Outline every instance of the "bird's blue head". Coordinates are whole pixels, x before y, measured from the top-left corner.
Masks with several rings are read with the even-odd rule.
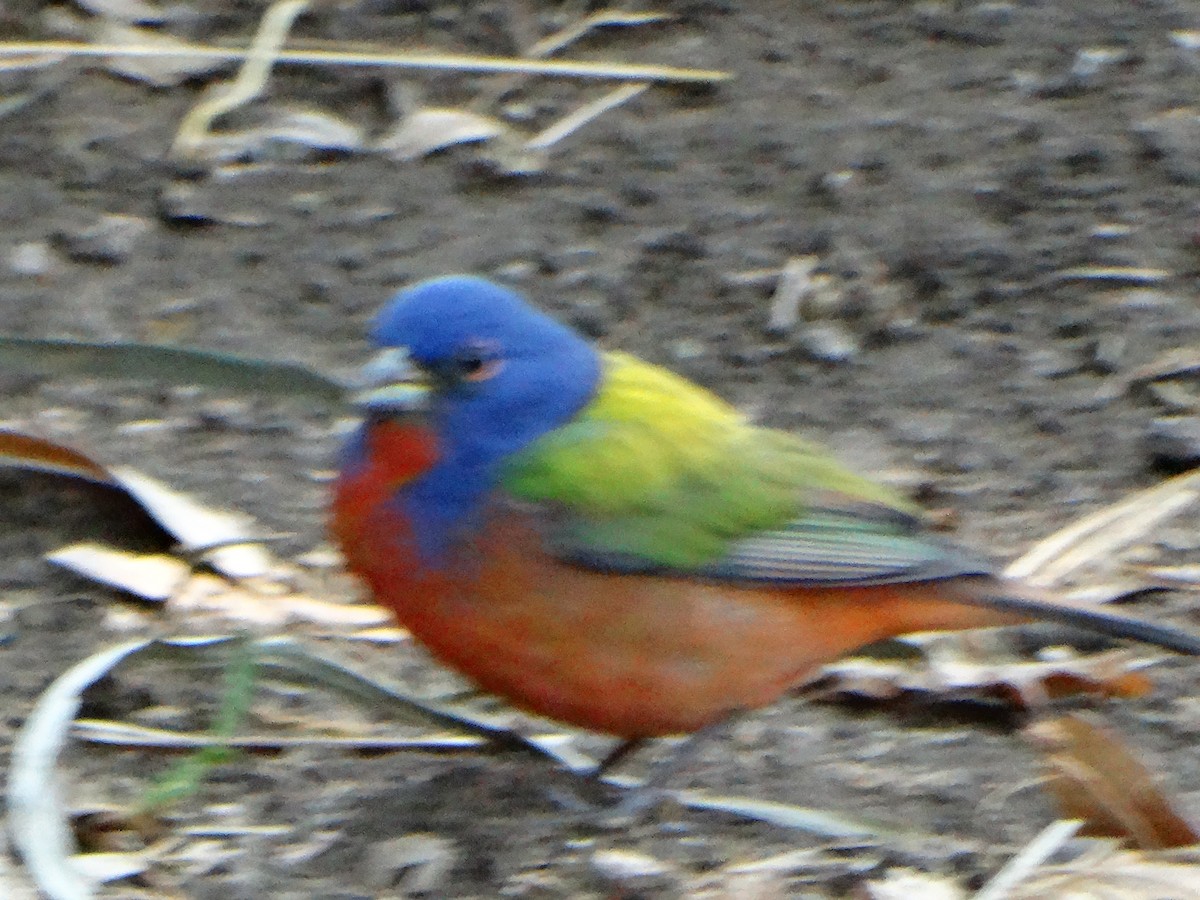
[[[424,408],[436,430],[447,463],[459,469],[487,469],[570,419],[593,398],[600,376],[599,354],[577,333],[537,310],[515,292],[478,277],[452,276],[424,281],[400,291],[376,317],[370,336],[382,351],[364,372],[368,387],[360,395],[360,404],[369,416],[386,417]]]

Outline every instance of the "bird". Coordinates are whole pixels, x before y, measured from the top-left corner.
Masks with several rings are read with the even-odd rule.
[[[433,656],[483,689],[535,714],[621,739],[626,748],[653,738],[701,732],[747,710],[768,706],[830,663],[868,644],[917,631],[958,630],[1052,620],[1199,655],[1200,637],[1163,623],[1059,597],[997,574],[991,563],[928,528],[919,509],[899,493],[844,467],[822,446],[790,432],[756,425],[731,404],[671,371],[619,351],[603,351],[508,288],[479,277],[453,274],[402,288],[379,312],[370,331],[377,353],[363,368],[355,401],[363,419],[346,443],[332,499],[331,531],[353,572]]]

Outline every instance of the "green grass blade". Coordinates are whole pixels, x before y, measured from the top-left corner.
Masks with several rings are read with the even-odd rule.
[[[306,397],[336,406],[342,404],[346,388],[335,380],[297,363],[272,361],[192,348],[129,342],[110,343],[55,339],[0,336],[0,367],[37,375],[134,379],[181,385],[199,385],[243,393]]]

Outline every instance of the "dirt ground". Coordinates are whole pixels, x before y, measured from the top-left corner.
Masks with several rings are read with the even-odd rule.
[[[1200,459],[1200,427],[1187,403],[1125,388],[1140,366],[1199,338],[1200,199],[1200,57],[1185,30],[1200,27],[1194,5],[1177,2],[740,2],[663,0],[674,22],[597,32],[566,53],[572,58],[726,68],[737,78],[712,89],[656,87],[556,145],[539,174],[498,173],[486,147],[461,146],[409,163],[366,152],[285,153],[210,167],[167,158],[177,126],[213,76],[159,89],[79,62],[0,76],[0,95],[28,99],[0,116],[0,333],[171,342],[305,363],[341,376],[365,357],[364,323],[390,293],[412,279],[461,270],[504,279],[603,342],[677,369],[773,425],[801,430],[951,516],[958,538],[1005,560],[1069,521]],[[948,704],[834,705],[792,699],[755,714],[703,748],[678,783],[903,824],[934,839],[851,843],[669,807],[628,830],[587,829],[550,802],[544,765],[507,756],[299,752],[230,762],[165,821],[183,843],[141,880],[106,886],[104,896],[353,898],[421,893],[434,897],[844,896],[896,866],[913,866],[976,887],[1056,816],[1017,716]],[[292,556],[322,545],[328,484],[343,423],[304,403],[0,372],[0,419],[143,470],[213,504],[250,511]],[[110,530],[79,491],[13,478],[0,494],[1,765],[21,720],[53,677],[99,648],[136,636],[198,630],[48,568],[40,556],[76,534]],[[218,125],[239,128],[283,104],[318,106],[377,136],[394,125],[398,97],[498,114],[530,134],[604,91],[572,80],[281,66],[263,97]],[[585,4],[364,0],[322,6],[298,20],[295,37],[508,55],[584,10]],[[1167,659],[1149,698],[1087,704],[1165,774],[1183,808],[1200,813],[1196,664]],[[75,747],[69,777],[76,803],[128,803],[167,762],[161,755]],[[165,6],[164,32],[199,42],[246,41],[264,10],[259,4],[192,0]],[[414,647],[323,641],[317,646],[429,694],[450,684]],[[830,297],[788,328],[768,330],[775,270],[809,255],[830,278]],[[216,703],[220,685],[133,674],[118,680],[111,706],[183,704],[202,724]],[[0,37],[75,37],[96,23],[73,5],[9,0],[0,11]],[[808,847],[814,852],[771,877],[732,876],[726,866]],[[1200,628],[1194,601],[1160,594],[1140,609]],[[1174,560],[1195,560],[1200,538],[1181,526],[1162,541]]]

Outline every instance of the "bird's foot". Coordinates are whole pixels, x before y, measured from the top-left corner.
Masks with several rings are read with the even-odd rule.
[[[631,827],[646,819],[672,796],[668,786],[694,759],[699,748],[709,739],[724,729],[734,716],[730,716],[691,735],[676,747],[651,763],[644,779],[640,781],[614,777],[611,772],[648,743],[645,739],[624,740],[605,756],[590,773],[575,782],[570,790],[559,789],[550,791],[552,801],[590,826],[603,830]]]

